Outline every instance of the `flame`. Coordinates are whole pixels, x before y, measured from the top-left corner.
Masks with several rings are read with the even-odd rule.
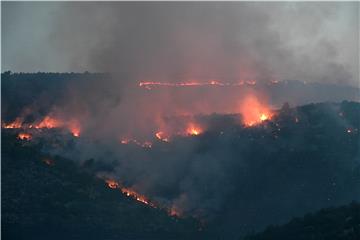
[[[203,86],[240,86],[244,84],[244,81],[241,81],[238,83],[221,82],[217,80],[211,80],[207,82],[178,82],[174,83],[168,82],[161,82],[147,81],[143,81],[139,82],[138,86],[146,88],[150,90],[153,87],[161,86],[172,87],[184,87]],[[248,85],[256,85],[256,81],[254,80],[247,80],[246,83]]]
[[[74,120],[70,122],[68,126],[69,131],[71,132],[74,137],[80,137],[80,132],[81,132],[79,123],[77,122],[79,121]]]
[[[261,114],[260,119],[262,121],[264,121],[268,119],[269,118],[266,114],[262,113],[264,114]]]
[[[47,128],[45,129],[60,128],[66,128],[71,132],[74,137],[79,137],[80,135],[80,125],[78,121],[74,119],[68,122],[64,122],[63,120],[56,118],[48,116],[45,116],[40,122],[29,124],[24,124],[22,118],[19,117],[14,120],[16,121],[7,124],[5,123],[2,124],[2,127],[6,129],[21,129],[19,128],[28,129],[42,129]]]
[[[19,133],[18,136],[19,139],[22,140],[31,140],[32,136],[31,134],[27,133]]]
[[[36,125],[35,126],[36,129],[45,128],[49,128],[47,129],[53,128],[57,128],[62,126],[63,124],[60,120],[53,118],[49,116],[46,116],[41,122]]]
[[[160,131],[155,134],[156,138],[157,138],[162,141],[167,142],[169,142],[169,139],[164,132]]]
[[[107,184],[109,188],[115,189],[119,188],[119,184],[114,180],[108,179],[104,181],[107,183]]]
[[[120,189],[121,192],[125,195],[142,203],[150,206],[155,208],[156,206],[154,203],[150,202],[148,198],[146,196],[142,195],[135,191],[129,188],[123,187],[121,187],[119,183],[116,181],[112,179],[106,179],[105,181],[110,189]]]
[[[271,118],[273,114],[269,107],[259,101],[259,99],[253,95],[248,95],[241,104],[240,109],[240,113],[241,113],[243,117],[243,121],[246,126],[252,126],[267,120],[271,119]]]
[[[186,131],[187,134],[190,135],[197,135],[201,134],[203,130],[198,126],[194,125],[196,124],[190,123],[187,128]]]
[[[149,200],[143,195],[140,194],[129,188],[122,187],[121,189],[120,187],[121,192],[125,194],[125,195],[134,199],[147,205],[151,205],[151,206],[154,204],[150,204]]]
[[[21,118],[16,118],[14,121],[14,122],[7,124],[5,123],[4,122],[2,127],[6,129],[22,128],[22,122],[23,122]]]

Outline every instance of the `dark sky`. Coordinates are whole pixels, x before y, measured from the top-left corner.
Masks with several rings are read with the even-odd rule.
[[[359,78],[359,3],[334,2],[330,3],[303,3],[209,2],[110,2],[106,3],[86,2],[2,2],[2,70],[23,71],[96,71],[125,72],[139,78],[145,79],[169,81],[169,79],[186,80],[193,78],[255,78],[296,79],[306,81],[323,81],[347,84],[358,86]]]

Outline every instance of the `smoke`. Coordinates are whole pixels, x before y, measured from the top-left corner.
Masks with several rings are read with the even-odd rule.
[[[342,164],[326,165],[329,169],[319,174],[313,169],[322,169],[323,162],[303,163],[295,156],[301,145],[290,145],[304,141],[302,135],[294,141],[288,143],[285,138],[275,141],[267,129],[247,131],[237,126],[242,121],[234,116],[217,120],[216,114],[206,121],[196,119],[210,129],[219,128],[224,130],[190,138],[179,137],[167,144],[155,140],[154,133],[180,124],[170,123],[172,117],[218,113],[238,113],[243,107],[244,100],[249,94],[261,101],[261,105],[282,104],[283,100],[296,103],[335,97],[328,92],[322,93],[315,91],[306,96],[296,87],[292,93],[285,87],[274,97],[261,85],[276,80],[296,80],[357,86],[359,81],[358,38],[358,3],[292,3],[200,2],[117,2],[97,3],[64,2],[57,3],[46,29],[46,46],[50,46],[53,56],[45,58],[35,57],[37,53],[32,53],[35,68],[45,64],[35,64],[50,58],[49,64],[58,64],[68,71],[85,70],[110,73],[111,77],[96,79],[88,77],[67,82],[62,97],[49,111],[60,115],[73,116],[81,122],[82,134],[74,150],[61,153],[81,160],[94,159],[108,166],[106,174],[170,207],[174,207],[186,214],[191,214],[210,220],[222,210],[225,225],[233,218],[229,204],[236,208],[233,212],[244,214],[239,221],[242,225],[248,221],[255,226],[267,224],[276,215],[268,209],[280,209],[279,204],[286,203],[284,213],[276,219],[280,221],[291,214],[324,206],[325,201],[320,194],[313,205],[306,201],[306,196],[324,188],[324,196],[332,190],[331,186],[323,188],[319,185],[327,183],[335,169]],[[148,90],[138,87],[139,81],[180,82],[207,82],[211,80],[233,83],[244,81],[257,81],[257,87],[227,88],[207,88],[185,89],[172,88]],[[154,143],[150,150],[132,146],[121,146],[120,141],[122,137],[144,140],[151,138]],[[347,195],[343,192],[335,197],[334,203],[345,202],[359,192]],[[292,199],[286,196],[287,192],[304,200],[296,212]],[[25,66],[21,59],[16,60],[8,59],[5,66]],[[263,220],[251,213],[266,210],[269,217]],[[342,170],[340,181],[345,181],[342,176],[352,175],[351,167]],[[283,156],[291,156],[295,160],[287,165]],[[42,3],[34,3],[34,14]],[[302,184],[307,187],[307,191],[295,190],[302,188]],[[286,184],[287,179],[292,179],[290,185]],[[297,165],[307,170],[297,170]],[[298,90],[298,96],[290,95]],[[240,203],[233,205],[231,199]],[[316,152],[316,146],[309,149]],[[277,161],[269,164],[269,159]],[[4,3],[9,6],[16,3]]]
[[[40,31],[39,38],[33,39],[26,36],[30,43],[35,42],[37,47],[43,41],[45,49],[50,48],[51,57],[43,57],[45,50],[31,52],[28,44],[25,52],[32,56],[33,60],[26,63],[36,69],[43,68],[45,58],[53,70],[55,65],[66,71],[74,71],[85,70],[111,73],[111,79],[101,79],[101,83],[83,80],[77,83],[70,82],[63,101],[54,111],[62,111],[71,115],[77,115],[97,136],[128,135],[148,135],[164,125],[164,117],[173,115],[196,114],[209,114],[215,112],[229,113],[238,112],[242,99],[248,95],[249,90],[231,88],[212,90],[207,89],[193,90],[163,89],[162,91],[148,92],[138,89],[138,81],[183,82],[207,82],[213,80],[231,83],[256,80],[259,85],[274,80],[299,80],[309,82],[320,82],[358,85],[358,3],[257,3],[237,2],[227,3],[175,2],[171,3],[159,2],[130,2],[86,3],[65,2],[61,3],[4,3],[5,37],[4,46],[6,59],[5,66],[24,66],[23,59],[13,57],[18,50],[13,49],[14,44],[21,50],[24,30],[37,23],[36,31],[27,34],[31,36]],[[269,92],[258,87],[251,94],[256,95],[266,103],[278,106],[284,103],[274,100],[279,96],[268,96]],[[300,102],[293,94],[280,93],[286,101],[296,104]],[[11,17],[19,14],[23,17],[14,22],[15,28],[8,27]]]
[[[127,81],[146,79],[161,81],[172,81],[215,78],[235,80],[247,78],[267,80],[272,77],[279,80],[294,79],[311,82],[318,81],[333,82],[358,86],[359,77],[358,68],[359,62],[358,49],[359,21],[358,23],[359,10],[358,3],[249,3],[245,2],[215,3],[176,2],[172,3],[135,3],[123,2],[101,3],[72,3],[4,3],[5,22],[9,22],[13,15],[23,16],[12,23],[13,30],[5,25],[5,56],[12,56],[25,47],[21,39],[25,33],[23,29],[38,26],[33,33],[27,33],[28,45],[32,43],[36,48],[36,53],[27,48],[26,56],[31,55],[34,61],[24,65],[26,59],[5,58],[5,66],[12,66],[13,70],[31,69],[23,66],[31,66],[36,71],[47,66],[43,52],[51,51],[54,56],[48,62],[48,69],[56,69],[56,64],[61,71],[81,71],[85,70],[126,74]],[[15,44],[20,50],[14,49]],[[40,46],[46,48],[40,51]],[[39,54],[40,59],[34,59]],[[33,35],[40,36],[33,39]],[[11,46],[11,51],[6,49]]]

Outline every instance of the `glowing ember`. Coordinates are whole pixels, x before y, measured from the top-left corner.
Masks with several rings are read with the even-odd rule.
[[[169,211],[169,215],[172,216],[176,217],[180,217],[181,215],[180,211],[175,207],[173,205]]]
[[[75,137],[79,137],[80,136],[80,132],[78,131],[72,131],[73,136]]]
[[[109,188],[110,188],[114,189],[119,188],[119,184],[114,180],[105,180]]]
[[[4,123],[2,127],[8,129],[21,128],[22,126],[22,120],[20,118],[16,118],[14,122],[7,124]]]
[[[200,135],[198,134],[202,133],[202,129],[200,127],[196,126],[195,125],[191,123],[186,130],[186,133],[189,135]]]
[[[19,133],[18,136],[19,139],[22,140],[31,140],[32,137],[31,134],[25,133]]]
[[[121,142],[121,144],[128,144],[130,140],[128,139],[123,139],[119,142]]]
[[[51,159],[46,158],[42,160],[44,163],[50,166],[54,165],[54,161]]]
[[[141,142],[135,139],[130,139],[124,138],[120,140],[121,145],[122,144],[126,144],[125,145],[132,143],[130,144],[134,144],[140,146],[144,148],[151,148],[152,146],[152,142],[148,141]]]
[[[157,138],[162,141],[167,142],[169,142],[169,139],[164,132],[160,131],[155,134],[156,138]]]
[[[241,113],[243,117],[243,121],[246,126],[252,126],[256,124],[260,123],[263,121],[271,119],[272,115],[272,113],[270,109],[265,105],[260,102],[255,96],[251,95],[248,95],[242,102],[240,108],[240,113]]]
[[[148,141],[146,141],[140,145],[143,147],[146,148],[151,148],[152,147],[152,143]]]

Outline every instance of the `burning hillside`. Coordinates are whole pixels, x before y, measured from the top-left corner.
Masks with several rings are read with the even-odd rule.
[[[126,98],[117,105],[112,102],[93,102],[97,108],[94,112],[87,105],[79,104],[79,99],[51,105],[45,110],[40,111],[32,104],[16,108],[3,118],[2,129],[10,148],[16,147],[28,151],[34,148],[47,156],[32,154],[41,164],[41,171],[70,171],[57,156],[73,159],[79,172],[70,176],[75,179],[84,172],[95,178],[101,177],[107,184],[91,182],[79,184],[76,191],[88,192],[90,201],[98,201],[100,196],[108,196],[105,190],[116,196],[111,206],[107,202],[104,209],[127,208],[122,205],[124,201],[136,209],[153,212],[155,220],[160,216],[168,221],[182,221],[190,218],[199,221],[204,234],[218,236],[222,232],[236,233],[239,225],[246,226],[240,235],[249,230],[258,229],[270,223],[280,222],[284,219],[319,208],[344,202],[354,199],[359,188],[357,179],[359,126],[360,120],[357,114],[360,110],[358,103],[346,102],[339,104],[313,104],[292,108],[286,103],[280,109],[272,104],[268,94],[260,89],[260,84],[251,85],[246,83],[242,86],[229,86],[229,90],[234,90],[234,95],[216,104],[215,99],[202,99],[201,88],[210,88],[215,92],[224,90],[221,83],[203,85],[168,85],[166,91],[175,91],[174,101],[161,91],[164,86],[147,84],[134,89],[135,97]],[[144,213],[130,210],[127,214],[137,219]],[[77,206],[77,203],[69,202],[63,206]],[[150,87],[153,91],[143,91],[144,86]],[[103,106],[111,112],[101,112]],[[93,216],[103,216],[100,211]],[[62,189],[59,185],[50,189]],[[124,223],[124,228],[133,229]],[[189,90],[191,99],[186,97]],[[281,204],[285,198],[287,205]],[[191,227],[199,227],[196,222]],[[272,87],[279,87],[279,82]],[[94,192],[93,188],[102,189]]]
[[[35,130],[50,129],[65,129],[69,131],[74,137],[79,137],[80,135],[80,125],[78,121],[74,120],[69,121],[65,121],[60,119],[48,116],[45,116],[44,118],[38,121],[36,121],[32,123],[26,123],[24,122],[24,118],[18,117],[12,122],[6,123],[2,123],[2,128],[7,129],[14,129],[27,131],[35,129]],[[25,134],[26,135],[30,136],[31,135],[27,133],[20,133],[19,136],[21,139],[20,135],[22,135],[24,139]],[[26,138],[30,139],[30,137]]]
[[[153,208],[156,208],[156,205],[149,200],[146,196],[140,194],[134,190],[129,188],[123,187],[117,181],[110,179],[106,179],[105,181],[110,189],[119,189],[122,193],[128,197],[133,199],[139,202],[149,206]]]

